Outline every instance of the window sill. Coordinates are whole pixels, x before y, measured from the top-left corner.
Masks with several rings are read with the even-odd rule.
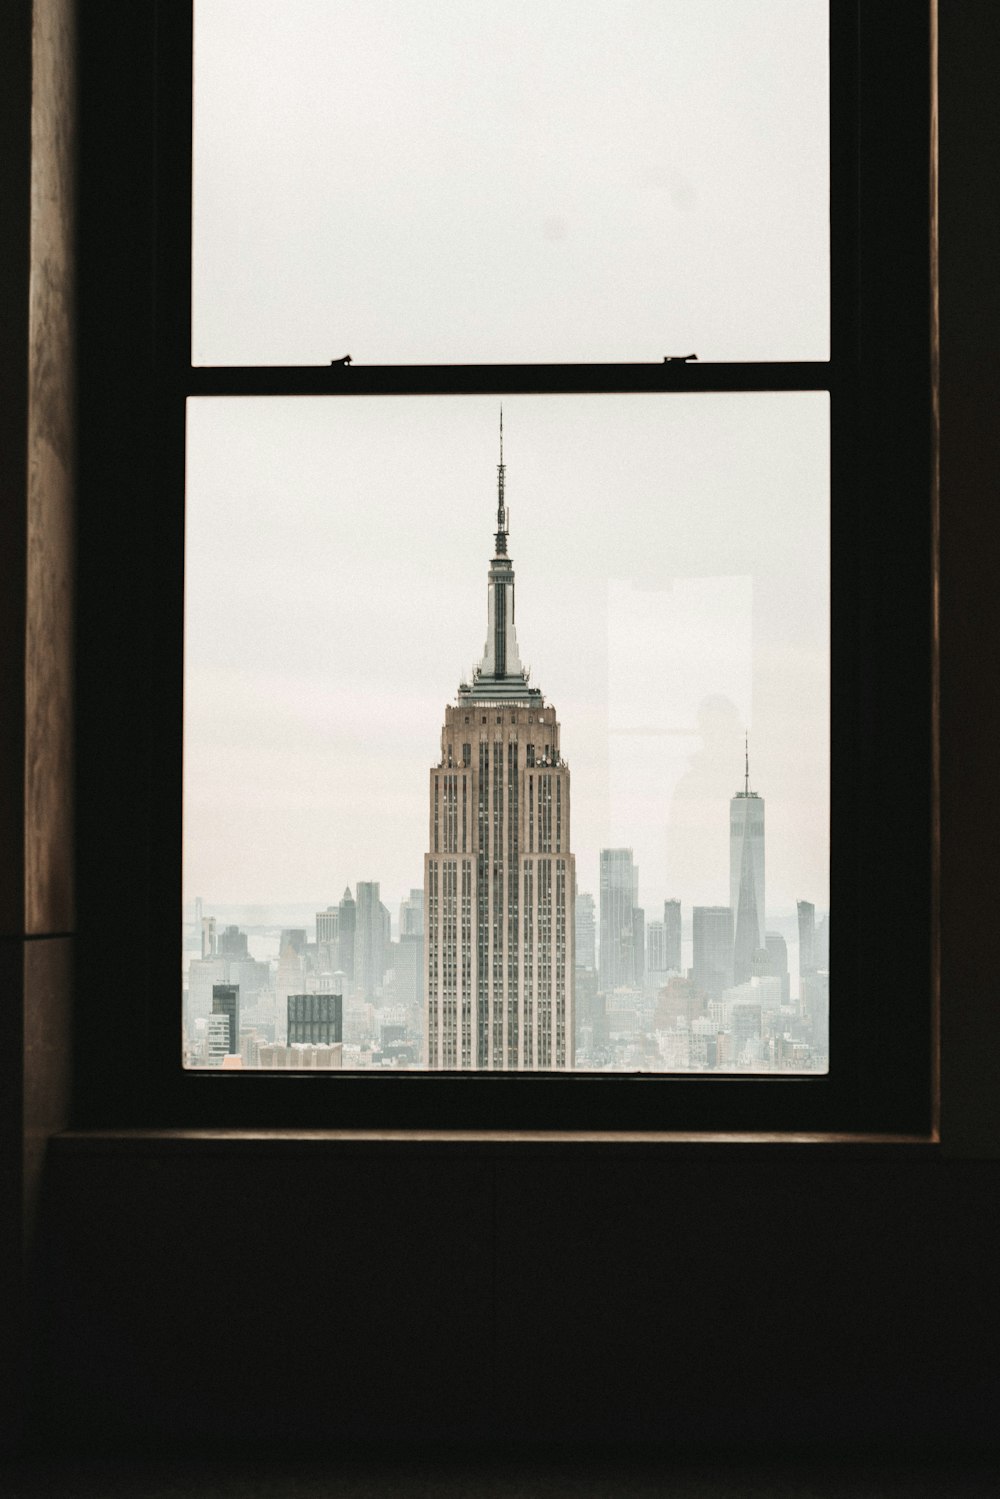
[[[65,1130],[53,1136],[48,1147],[62,1157],[115,1156],[207,1155],[252,1152],[267,1156],[305,1152],[330,1155],[379,1152],[537,1154],[589,1152],[663,1156],[756,1154],[767,1157],[822,1153],[869,1158],[891,1156],[937,1155],[941,1144],[937,1134],[910,1134],[817,1132],[813,1133],[632,1132],[376,1129],[340,1130],[141,1129],[119,1130]]]

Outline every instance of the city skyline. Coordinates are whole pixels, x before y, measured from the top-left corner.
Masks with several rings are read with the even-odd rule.
[[[692,904],[727,902],[725,830],[715,812],[738,788],[735,760],[749,726],[754,763],[772,791],[773,909],[790,912],[805,890],[822,907],[827,901],[827,682],[826,397],[712,397],[704,413],[684,397],[506,399],[507,447],[513,430],[523,591],[519,616],[541,679],[560,684],[560,718],[573,743],[578,882],[596,889],[599,848],[632,845],[640,871],[639,904],[649,907],[672,895]],[[419,880],[425,812],[413,763],[427,765],[431,704],[449,696],[481,637],[482,603],[475,595],[474,512],[482,509],[485,446],[496,429],[497,401],[461,400],[351,404],[325,420],[316,403],[194,402],[191,415],[186,758],[186,901],[199,894],[223,904],[307,903],[337,881],[379,878],[391,907]],[[398,706],[394,726],[385,722],[390,695]]]

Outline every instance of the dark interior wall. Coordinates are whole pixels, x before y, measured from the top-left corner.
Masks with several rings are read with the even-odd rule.
[[[16,0],[0,9],[0,203],[0,568],[0,1067],[0,1273],[8,1290],[6,1314],[0,1321],[0,1446],[18,1432],[24,1415],[25,1253],[33,1243],[37,1200],[46,1141],[69,1117],[69,1027],[74,916],[72,771],[73,749],[72,635],[75,444],[74,425],[74,14],[71,0]]]
[[[992,0],[944,0],[941,6],[942,254],[942,726],[943,1146],[937,1157],[845,1158],[825,1148],[616,1154],[220,1141],[55,1140],[48,1158],[36,1429],[49,1440],[178,1444],[187,1439],[248,1444],[347,1438],[655,1439],[742,1445],[991,1441],[998,1394],[996,1358],[1000,1117],[994,1059],[1000,1055],[1000,1008],[994,1003],[997,696],[990,661],[995,651],[1000,425],[995,422],[1000,216],[996,197],[1000,16]],[[4,703],[15,728],[0,752],[4,795],[21,811],[7,846],[18,850],[2,936],[3,1264],[8,1286],[20,1284],[28,1142],[59,1127],[65,1112],[65,1012],[72,912],[54,875],[33,906],[25,898],[24,829],[38,826],[25,812],[25,722],[35,742],[65,732],[24,707],[28,627],[29,446],[0,444],[13,588],[5,592]],[[2,216],[3,362],[15,398],[0,418],[15,436],[29,430],[30,82],[31,5],[0,8],[5,78],[0,117],[13,152],[0,152],[8,213]],[[44,496],[67,494],[59,464],[46,457]],[[11,1391],[23,1384],[23,1360],[13,1352],[0,1361]],[[25,1013],[49,1048],[25,1046]],[[44,0],[35,16],[71,13]],[[24,1008],[25,973],[39,998]],[[51,159],[36,136],[36,162]]]
[[[646,1443],[755,1451],[768,1458],[816,1448],[841,1455],[876,1447],[947,1451],[992,1439],[1000,1389],[996,1357],[997,1171],[993,1163],[836,1159],[809,1150],[781,1158],[704,1152],[655,1160],[622,1153],[433,1150],[398,1146],[121,1144],[62,1145],[52,1163],[54,1262],[47,1277],[53,1380],[44,1397],[51,1428],[63,1442],[174,1451],[192,1443],[259,1451],[399,1443]]]

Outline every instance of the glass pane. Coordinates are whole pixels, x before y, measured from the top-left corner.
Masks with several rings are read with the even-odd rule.
[[[186,627],[184,1035],[189,1066],[443,1067],[823,1071],[827,1066],[829,795],[829,396],[802,393],[701,396],[528,396],[503,401],[503,470],[498,467],[498,401],[484,397],[317,400],[206,399],[190,401]]]
[[[828,358],[829,255],[828,26],[826,0],[380,0],[196,0],[193,361],[198,364],[327,364],[349,353],[357,364],[652,360],[694,353],[703,361]]]

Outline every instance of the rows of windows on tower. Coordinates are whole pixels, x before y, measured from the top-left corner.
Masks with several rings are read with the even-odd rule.
[[[522,662],[517,636],[501,414],[496,523],[487,577],[487,635],[481,658],[445,709],[438,762],[427,771],[428,813],[423,879],[391,912],[376,880],[348,883],[340,900],[292,925],[274,921],[275,910],[232,909],[197,898],[187,910],[184,934],[183,1055],[186,1066],[230,1069],[417,1069],[483,1071],[824,1072],[828,1068],[829,916],[804,899],[769,930],[765,892],[765,798],[751,786],[749,740],[742,742],[742,784],[729,800],[729,904],[687,906],[682,892],[665,892],[654,913],[639,906],[639,871],[631,847],[605,847],[587,877],[597,891],[578,890],[571,818],[571,776],[556,712]],[[794,995],[788,947],[798,948]]]

